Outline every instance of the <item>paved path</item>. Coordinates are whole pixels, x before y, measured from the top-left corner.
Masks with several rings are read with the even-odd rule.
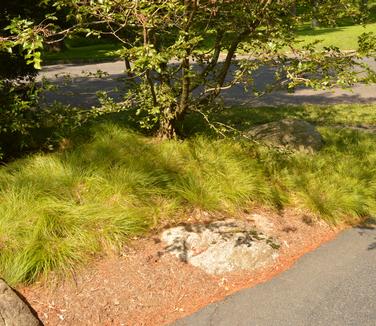
[[[120,79],[123,77],[124,63],[120,61],[106,63],[79,65],[71,64],[55,65],[44,67],[41,75],[51,80],[57,80],[61,85],[64,78],[56,79],[55,75],[71,74],[74,79],[72,84],[63,87],[63,94],[50,94],[46,97],[48,102],[55,100],[68,104],[79,106],[90,107],[98,104],[96,93],[99,89],[109,91],[117,87],[121,89],[124,88],[124,84]],[[376,103],[376,84],[372,85],[363,85],[355,86],[351,92],[341,89],[336,89],[332,91],[316,91],[309,89],[302,88],[291,94],[284,92],[274,92],[263,97],[257,99],[252,96],[251,92],[245,93],[242,86],[237,86],[222,93],[225,103],[233,105],[246,106],[261,106],[266,105],[270,106],[308,104],[327,104],[350,103]],[[273,75],[270,70],[263,68],[258,74],[255,85],[262,86],[272,81]],[[82,71],[94,73],[98,70],[106,71],[109,75],[102,79],[84,77]],[[376,70],[376,62],[370,61],[369,62]],[[120,97],[120,93],[116,96]]]
[[[324,325],[329,326],[376,326],[376,229],[353,229],[343,233],[335,240],[304,256],[290,269],[270,281],[252,288],[241,291],[227,298],[223,301],[208,306],[190,317],[176,322],[174,326],[202,326],[206,325],[225,326],[314,326]]]

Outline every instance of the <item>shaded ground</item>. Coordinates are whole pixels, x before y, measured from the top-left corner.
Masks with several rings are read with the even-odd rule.
[[[64,283],[47,286],[48,283],[40,283],[30,287],[19,289],[36,311],[45,325],[163,325],[185,316],[240,289],[266,281],[274,275],[288,268],[304,253],[333,238],[337,232],[321,222],[316,221],[311,217],[298,212],[286,212],[280,215],[272,212],[259,211],[256,220],[250,213],[243,213],[242,217],[261,227],[268,227],[273,235],[279,238],[282,244],[279,259],[274,263],[251,272],[229,273],[218,276],[210,275],[181,261],[171,254],[158,254],[165,249],[157,236],[144,240],[138,240],[122,250],[120,256],[111,256],[100,260],[92,265],[90,269],[82,271]],[[210,218],[205,215],[198,215],[189,222]]]

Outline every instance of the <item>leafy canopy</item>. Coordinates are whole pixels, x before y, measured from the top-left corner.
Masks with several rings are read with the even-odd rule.
[[[266,90],[253,89],[256,94],[281,87],[291,90],[300,85],[316,88],[339,86],[347,87],[361,81],[368,82],[375,80],[374,72],[361,61],[358,52],[344,53],[337,48],[329,47],[317,52],[314,43],[301,47],[295,40],[297,28],[302,24],[313,19],[323,24],[334,26],[341,19],[351,17],[358,21],[366,16],[361,0],[324,0],[319,2],[312,0],[124,0],[43,0],[44,4],[51,5],[57,10],[66,12],[67,28],[61,28],[54,13],[49,13],[43,21],[35,22],[20,18],[14,19],[8,29],[13,36],[3,39],[3,46],[9,49],[20,44],[26,52],[26,58],[39,68],[41,63],[40,52],[44,43],[55,42],[77,33],[100,37],[112,37],[124,45],[116,54],[125,60],[128,76],[129,91],[124,97],[124,101],[117,105],[123,108],[136,107],[141,125],[146,128],[158,130],[161,136],[170,138],[176,136],[176,126],[189,111],[197,111],[205,115],[205,110],[212,106],[221,91],[239,83],[254,86],[254,73],[262,66],[274,67],[276,81]],[[367,55],[373,51],[372,35],[364,34],[361,38],[361,55]],[[115,105],[110,99],[103,98],[103,104]]]

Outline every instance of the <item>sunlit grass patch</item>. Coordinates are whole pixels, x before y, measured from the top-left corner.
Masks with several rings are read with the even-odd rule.
[[[313,42],[317,40],[321,41],[318,46],[319,48],[323,49],[324,47],[333,46],[337,47],[342,50],[358,50],[358,37],[363,33],[376,32],[376,23],[370,23],[372,24],[363,25],[359,24],[346,26],[334,27],[322,27],[312,28],[308,25],[304,28],[300,29],[298,32],[299,37],[298,38],[302,45]]]
[[[357,218],[376,215],[376,163],[375,159],[376,147],[376,135],[353,131],[348,131],[326,128],[320,128],[325,137],[326,147],[319,153],[312,156],[306,156],[299,153],[292,155],[284,165],[283,173],[284,183],[288,188],[291,195],[291,203],[295,206],[301,206],[329,222],[335,223],[356,221]]]
[[[316,154],[283,152],[238,139],[220,139],[204,132],[184,140],[163,141],[143,136],[113,122],[95,124],[82,140],[74,140],[71,148],[58,153],[32,155],[0,168],[0,275],[12,284],[32,282],[42,275],[52,272],[63,275],[103,252],[120,248],[130,239],[166,224],[184,220],[192,210],[202,210],[233,215],[242,208],[257,205],[281,210],[287,206],[298,207],[332,223],[353,222],[368,216],[376,216],[376,134],[333,127],[337,123],[350,124],[356,120],[374,126],[375,107],[371,106],[347,107],[343,106],[261,109],[246,109],[234,108],[223,113],[218,119],[226,119],[235,126],[245,129],[254,124],[290,117],[298,117],[323,125],[319,128],[325,140],[325,147]],[[320,112],[329,114],[324,120]]]

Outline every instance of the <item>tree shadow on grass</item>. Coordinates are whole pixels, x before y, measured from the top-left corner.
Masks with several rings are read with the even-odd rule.
[[[246,131],[257,125],[280,120],[288,118],[305,120],[318,126],[343,127],[348,127],[352,128],[359,127],[359,130],[363,126],[354,119],[351,122],[346,116],[345,110],[339,106],[325,105],[318,106],[306,105],[282,105],[278,106],[242,107],[240,106],[228,107],[216,110],[208,113],[209,120],[214,123],[217,122],[227,125],[239,131]],[[197,113],[193,113],[187,117],[182,126],[183,131],[186,135],[199,134],[213,135],[216,133],[209,128],[207,122],[203,119],[201,115]],[[346,120],[350,122],[346,126]],[[353,111],[357,112],[355,106]],[[359,122],[363,117],[359,117]]]
[[[313,28],[310,26],[306,26],[298,31],[298,35],[301,37],[308,36],[317,36],[326,35],[330,33],[339,32],[337,31],[342,31],[346,28],[342,27],[327,27]],[[351,25],[346,25],[349,26]]]

